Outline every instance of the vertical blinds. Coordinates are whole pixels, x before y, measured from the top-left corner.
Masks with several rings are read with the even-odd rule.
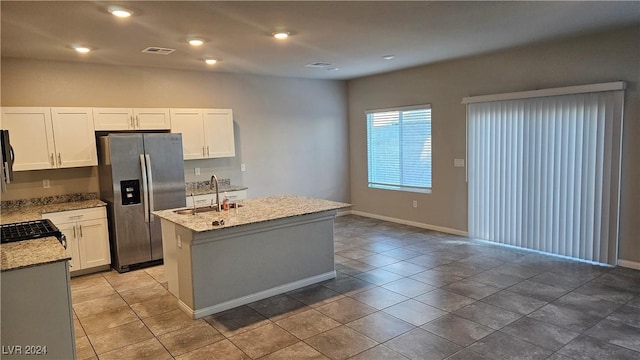
[[[469,236],[481,239],[601,263],[615,264],[617,260],[619,181],[621,149],[622,116],[624,92],[620,90],[475,103],[468,104]]]
[[[416,191],[431,188],[431,109],[427,106],[415,107],[417,108],[391,109],[367,112],[368,181],[370,187]]]

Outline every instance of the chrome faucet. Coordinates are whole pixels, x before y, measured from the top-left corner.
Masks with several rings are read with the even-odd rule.
[[[215,182],[216,198],[216,211],[220,212],[221,210],[221,205],[219,199],[219,183],[217,178],[215,174],[213,174],[210,181],[210,189],[214,189],[213,188]]]

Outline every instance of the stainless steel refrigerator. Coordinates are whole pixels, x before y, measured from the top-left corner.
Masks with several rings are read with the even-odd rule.
[[[146,133],[142,134],[122,133],[99,137],[99,174],[101,199],[107,203],[112,261],[112,267],[121,272],[160,262],[162,258],[162,238],[160,220],[151,215],[151,211],[182,207],[186,205],[182,139],[181,134],[158,133]]]

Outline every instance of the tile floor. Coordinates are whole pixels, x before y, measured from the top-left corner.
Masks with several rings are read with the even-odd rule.
[[[166,289],[162,266],[120,274],[113,271],[73,278],[71,282],[78,359],[362,359],[366,360],[387,359],[599,359],[640,359],[640,272],[623,268],[605,268],[497,246],[464,238],[356,216],[337,217],[335,228],[336,279],[270,298],[193,321],[178,309],[176,300]]]

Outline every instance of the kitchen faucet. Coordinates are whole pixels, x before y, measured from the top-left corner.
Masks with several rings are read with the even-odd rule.
[[[210,181],[210,189],[214,189],[213,188],[215,182],[216,198],[216,211],[220,212],[221,210],[221,205],[219,199],[219,183],[217,178],[215,174],[213,174]]]

